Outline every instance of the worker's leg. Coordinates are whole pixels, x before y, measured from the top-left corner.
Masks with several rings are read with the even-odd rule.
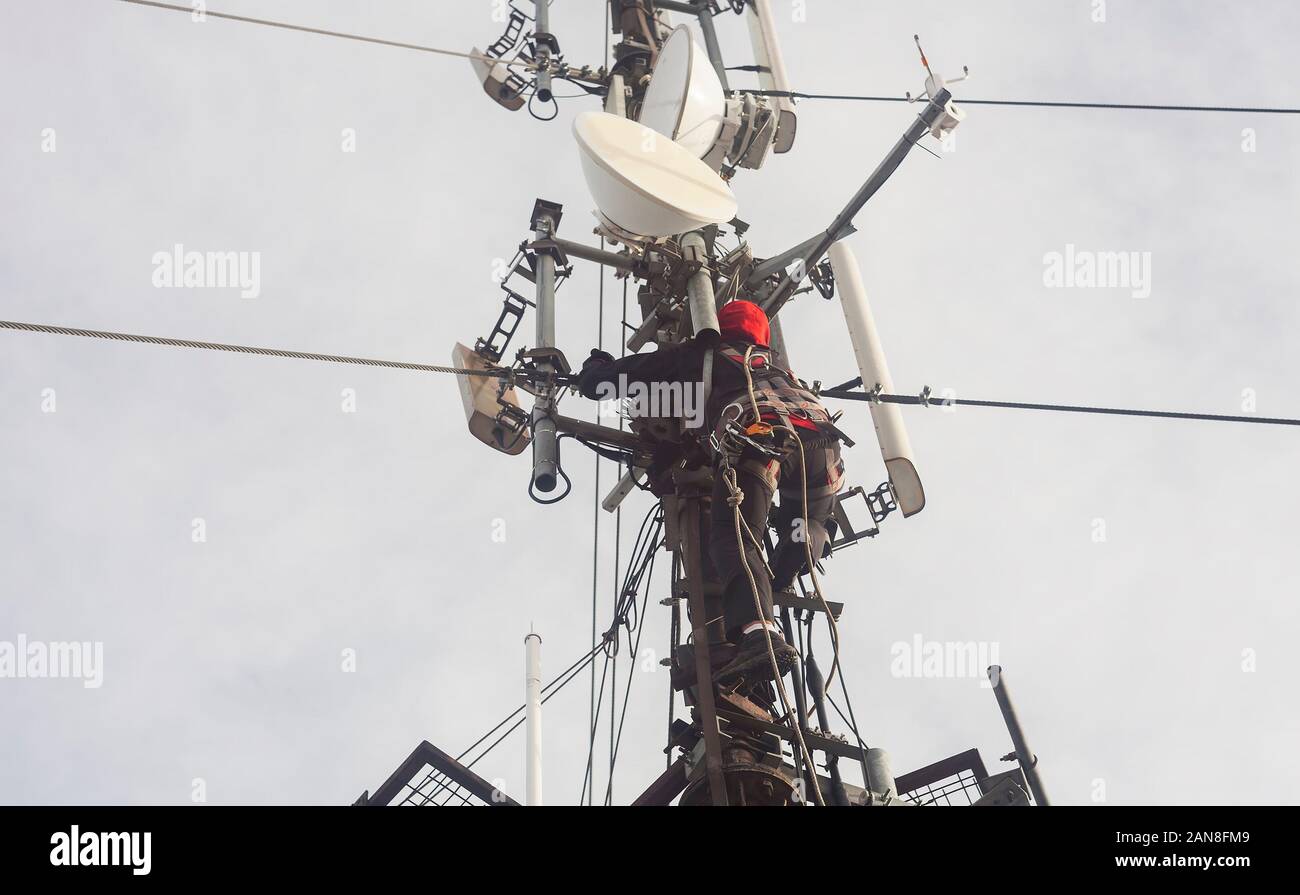
[[[762,555],[742,532],[743,548],[736,538],[734,512],[729,500],[731,495],[719,470],[715,474],[710,523],[710,552],[713,565],[723,586],[723,605],[728,639],[738,643],[744,627],[761,619],[772,620],[771,581],[766,571]],[[742,517],[759,540],[763,539],[775,488],[776,464],[767,469],[759,462],[741,460],[737,467],[737,484],[744,497],[740,505]],[[763,614],[759,615],[754,602],[754,586],[758,591]],[[753,587],[744,567],[746,561],[754,579]]]
[[[801,454],[797,448],[785,459],[780,476],[780,501],[774,520],[778,533],[778,543],[773,566],[774,587],[779,591],[791,585],[795,577],[807,569],[807,552],[810,545],[814,560],[821,559],[829,538],[827,523],[833,511],[835,496],[843,485],[843,467],[838,440],[805,439],[803,454],[807,468],[807,519],[804,518],[804,479],[800,470]]]
[[[785,642],[773,621],[771,581],[762,560],[762,552],[742,528],[741,539],[737,540],[734,510],[727,502],[729,491],[720,474],[716,476],[711,527],[711,544],[714,562],[725,585],[724,610],[729,638],[739,646],[732,660],[715,673],[719,684],[755,684],[784,675],[797,660],[797,652]],[[767,518],[780,471],[779,461],[741,461],[737,467],[737,485],[743,494],[742,515],[754,537],[761,543],[765,537]],[[748,563],[749,573],[745,570],[742,561]],[[760,604],[755,606],[755,591]]]

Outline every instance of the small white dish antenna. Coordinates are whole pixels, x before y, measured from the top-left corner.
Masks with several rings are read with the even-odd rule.
[[[670,236],[729,221],[736,216],[738,204],[728,184],[706,164],[676,142],[642,124],[604,112],[586,111],[577,116],[572,127],[579,147],[583,173],[600,215],[619,228],[645,237]]]
[[[698,158],[704,158],[716,144],[722,128],[726,110],[726,95],[719,79],[704,49],[697,44],[686,25],[677,27],[661,46],[642,105],[639,121],[680,144]]]

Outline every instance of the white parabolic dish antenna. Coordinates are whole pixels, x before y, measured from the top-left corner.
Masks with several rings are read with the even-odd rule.
[[[729,186],[709,166],[675,142],[641,124],[606,112],[586,111],[577,116],[572,127],[579,146],[583,173],[599,212],[614,225],[638,235],[652,237],[676,235],[734,219],[738,204]]]
[[[644,97],[640,118],[641,123],[676,141],[698,158],[703,158],[714,146],[721,131],[726,107],[726,97],[720,81],[704,50],[696,43],[685,25],[676,28],[663,44]]]

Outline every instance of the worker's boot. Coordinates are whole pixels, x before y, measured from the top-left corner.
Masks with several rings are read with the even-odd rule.
[[[736,656],[716,673],[715,679],[720,684],[727,684],[740,680],[750,683],[774,680],[772,661],[774,655],[779,673],[782,677],[792,668],[798,657],[797,651],[787,643],[781,635],[774,631],[768,631],[771,641],[771,652],[763,629],[750,632],[742,638]]]

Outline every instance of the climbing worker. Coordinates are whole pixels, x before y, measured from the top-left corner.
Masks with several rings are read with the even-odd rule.
[[[727,638],[738,645],[737,654],[715,675],[720,684],[742,679],[749,684],[772,679],[774,662],[782,676],[798,659],[795,650],[784,639],[773,615],[772,591],[787,589],[809,564],[822,558],[831,535],[827,525],[844,475],[839,443],[844,437],[814,394],[774,360],[768,318],[762,309],[749,301],[735,300],[718,311],[720,338],[715,344],[702,337],[616,360],[605,352],[592,351],[576,381],[580,392],[591,399],[608,398],[611,386],[680,384],[687,388],[711,382],[699,432],[711,451],[714,474],[708,541],[711,561],[723,586],[723,610]],[[778,537],[769,575],[762,547],[775,494],[781,495],[774,519]],[[703,377],[706,359],[711,363],[711,381]]]

